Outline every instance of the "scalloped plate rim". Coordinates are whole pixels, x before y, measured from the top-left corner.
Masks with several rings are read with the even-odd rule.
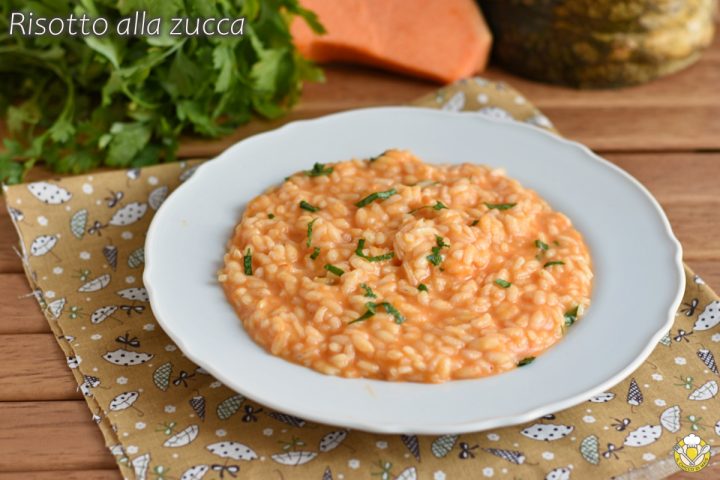
[[[643,185],[625,171],[594,153],[583,145],[529,125],[513,121],[491,119],[472,112],[448,112],[418,107],[373,107],[342,112],[311,119],[294,121],[273,130],[249,137],[234,144],[213,159],[202,164],[191,177],[170,194],[156,214],[147,233],[145,248],[146,261],[143,279],[149,295],[151,307],[159,324],[189,359],[201,366],[229,387],[269,407],[316,422],[380,433],[406,433],[429,434],[464,433],[524,423],[550,413],[574,406],[601,392],[605,391],[623,380],[645,360],[672,325],[684,291],[685,278],[682,260],[682,248],[672,231],[670,224],[658,202]],[[232,161],[232,155],[249,144],[270,137],[279,137],[288,132],[307,127],[324,126],[353,115],[375,114],[383,116],[398,114],[427,115],[441,117],[464,117],[473,122],[503,125],[526,134],[546,137],[566,148],[574,149],[587,160],[599,164],[624,178],[649,201],[664,228],[667,241],[674,251],[672,258],[674,269],[669,269],[677,288],[674,299],[668,298],[665,319],[657,324],[645,345],[628,364],[617,370],[608,373],[606,378],[592,387],[566,395],[556,401],[531,408],[520,408],[512,415],[471,417],[451,424],[427,424],[421,421],[412,424],[387,422],[380,424],[369,419],[350,416],[343,418],[330,418],[311,409],[272,397],[257,398],[254,392],[244,387],[242,381],[208,361],[206,352],[195,351],[191,339],[174,330],[173,320],[165,316],[155,286],[154,242],[164,214],[168,212],[180,193],[190,191],[223,162]],[[433,388],[438,386],[423,384],[403,384],[413,389],[420,385],[425,388]],[[451,382],[442,385],[470,382],[484,382],[480,379]],[[326,376],[329,381],[349,381],[341,378]],[[285,362],[290,369],[302,367]],[[592,303],[587,317],[592,316],[593,308]],[[366,381],[370,384],[392,382]]]

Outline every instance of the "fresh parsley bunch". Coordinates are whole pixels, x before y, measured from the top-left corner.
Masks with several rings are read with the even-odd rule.
[[[270,119],[285,114],[298,98],[304,80],[322,80],[322,72],[298,54],[291,42],[288,23],[298,14],[316,31],[322,30],[313,13],[302,8],[296,0],[0,0],[0,113],[5,119],[4,147],[0,153],[0,181],[17,184],[37,161],[42,161],[57,173],[80,173],[101,165],[116,167],[139,167],[174,159],[180,134],[191,132],[212,138],[226,134],[256,114]],[[67,18],[70,13],[107,18],[112,32],[119,19],[144,9],[149,17],[163,17],[163,34],[155,37],[120,37],[111,32],[102,37],[40,36],[9,35],[10,13],[14,11],[33,12],[35,16]],[[246,17],[243,37],[180,37],[167,35],[172,25],[170,17]]]

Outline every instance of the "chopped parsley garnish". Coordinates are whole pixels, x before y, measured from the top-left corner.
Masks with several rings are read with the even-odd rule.
[[[360,257],[370,262],[376,262],[388,260],[392,259],[394,256],[394,252],[388,252],[388,253],[376,256],[368,256],[363,253],[363,249],[365,248],[365,238],[359,239],[355,254]]]
[[[360,285],[361,288],[364,292],[364,296],[370,298],[377,298],[376,294],[373,291],[367,284],[364,283]]]
[[[518,363],[518,367],[520,367],[531,364],[535,359],[535,357],[528,357],[523,359]]]
[[[251,276],[253,275],[252,264],[252,253],[250,249],[251,248],[247,248],[246,252],[243,258],[244,271],[245,275]]]
[[[275,215],[271,213],[270,213],[267,215],[268,219],[274,219],[275,217]]]
[[[324,264],[324,269],[338,276],[342,276],[345,272],[344,270],[331,264]]]
[[[448,209],[448,207],[441,202],[439,201],[435,201],[437,202],[433,205],[428,205],[422,206],[410,211],[410,212],[407,213],[413,214],[418,211],[422,209],[428,208],[432,208],[433,210],[438,211],[444,209]]]
[[[427,292],[429,291],[427,286],[425,284],[421,283],[420,283],[417,288],[419,291],[423,292]]]
[[[319,208],[312,205],[304,200],[300,200],[299,207],[304,210],[311,212],[315,212],[319,210]]]
[[[474,226],[478,225],[479,221],[478,219],[474,220],[470,225],[470,226]]]
[[[404,323],[406,319],[393,305],[388,302],[377,303],[373,302],[368,302],[364,305],[366,305],[367,311],[362,315],[353,321],[349,322],[351,324],[369,319],[376,314],[376,309],[380,307],[384,308],[386,312],[394,317],[395,323],[400,324]]]
[[[490,209],[505,210],[507,210],[516,206],[516,203],[493,204],[492,204],[485,202],[485,206]]]
[[[375,315],[377,305],[373,302],[367,302],[365,305],[367,309],[365,313],[356,319],[348,323],[351,324],[363,321],[368,319]]]
[[[369,204],[376,200],[385,200],[393,195],[397,194],[397,190],[394,188],[386,191],[380,192],[375,192],[367,196],[355,204],[356,207],[360,208],[364,207]]]
[[[325,164],[319,163],[314,163],[312,170],[305,171],[306,175],[312,177],[325,176],[329,175],[333,172],[334,168],[332,167],[325,167]]]
[[[493,282],[497,285],[503,288],[508,288],[513,284],[503,279],[497,279]]]
[[[571,326],[576,322],[578,314],[579,306],[575,306],[573,309],[569,310],[564,314],[565,324],[566,328]]]
[[[432,247],[432,254],[427,256],[427,260],[435,266],[439,266],[443,259],[442,255],[440,255],[440,249],[436,247]]]
[[[543,251],[547,251],[549,248],[548,244],[545,243],[538,239],[534,241],[534,243],[537,248]]]
[[[371,157],[367,160],[371,163],[375,161],[387,153],[387,150],[380,154],[373,157]]]
[[[439,266],[442,261],[443,261],[443,257],[440,253],[441,249],[445,247],[449,247],[451,245],[446,244],[441,236],[436,235],[436,246],[432,247],[432,253],[426,257],[429,262],[435,266]]]
[[[544,264],[544,268],[545,268],[556,265],[562,265],[566,264],[562,261],[549,261]]]
[[[404,323],[405,317],[393,306],[387,302],[383,302],[379,305],[384,307],[385,311],[391,315],[395,318],[395,323],[400,324]]]
[[[317,219],[318,218],[316,218],[309,222],[308,221],[307,230],[307,238],[306,245],[309,249],[310,245],[311,247],[313,230],[313,225]]]
[[[554,245],[559,247],[560,245],[560,243],[556,240],[552,242],[553,244]]]
[[[317,259],[320,253],[320,248],[318,247],[314,247],[314,249],[311,255],[310,256],[311,259],[313,260]]]

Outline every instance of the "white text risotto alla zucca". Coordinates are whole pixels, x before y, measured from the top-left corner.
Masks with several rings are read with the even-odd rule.
[[[235,229],[219,279],[250,337],[272,354],[326,374],[397,381],[433,382],[484,377],[525,365],[562,338],[567,329],[589,305],[592,277],[591,258],[582,237],[564,214],[552,210],[544,200],[498,170],[474,164],[428,165],[408,151],[390,150],[375,158],[314,165],[310,170],[298,172],[251,201]]]

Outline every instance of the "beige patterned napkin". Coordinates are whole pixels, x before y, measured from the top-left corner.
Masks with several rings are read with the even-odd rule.
[[[316,424],[264,407],[228,389],[185,358],[153,319],[141,280],[144,261],[143,246],[149,221],[166,196],[192,173],[199,162],[184,162],[141,169],[72,177],[11,187],[6,190],[7,204],[18,231],[27,276],[99,427],[125,478],[142,479],[352,479],[359,478],[444,480],[474,478],[574,480],[608,478],[635,469],[634,478],[656,478],[677,469],[671,458],[673,444],[692,431],[713,446],[719,434],[718,371],[714,354],[720,350],[720,300],[690,269],[683,303],[674,325],[643,366],[611,390],[573,408],[521,425],[471,434],[433,436],[379,435]],[[448,110],[473,110],[485,115],[513,118],[552,130],[549,120],[511,87],[477,78],[441,89],[416,103]]]

